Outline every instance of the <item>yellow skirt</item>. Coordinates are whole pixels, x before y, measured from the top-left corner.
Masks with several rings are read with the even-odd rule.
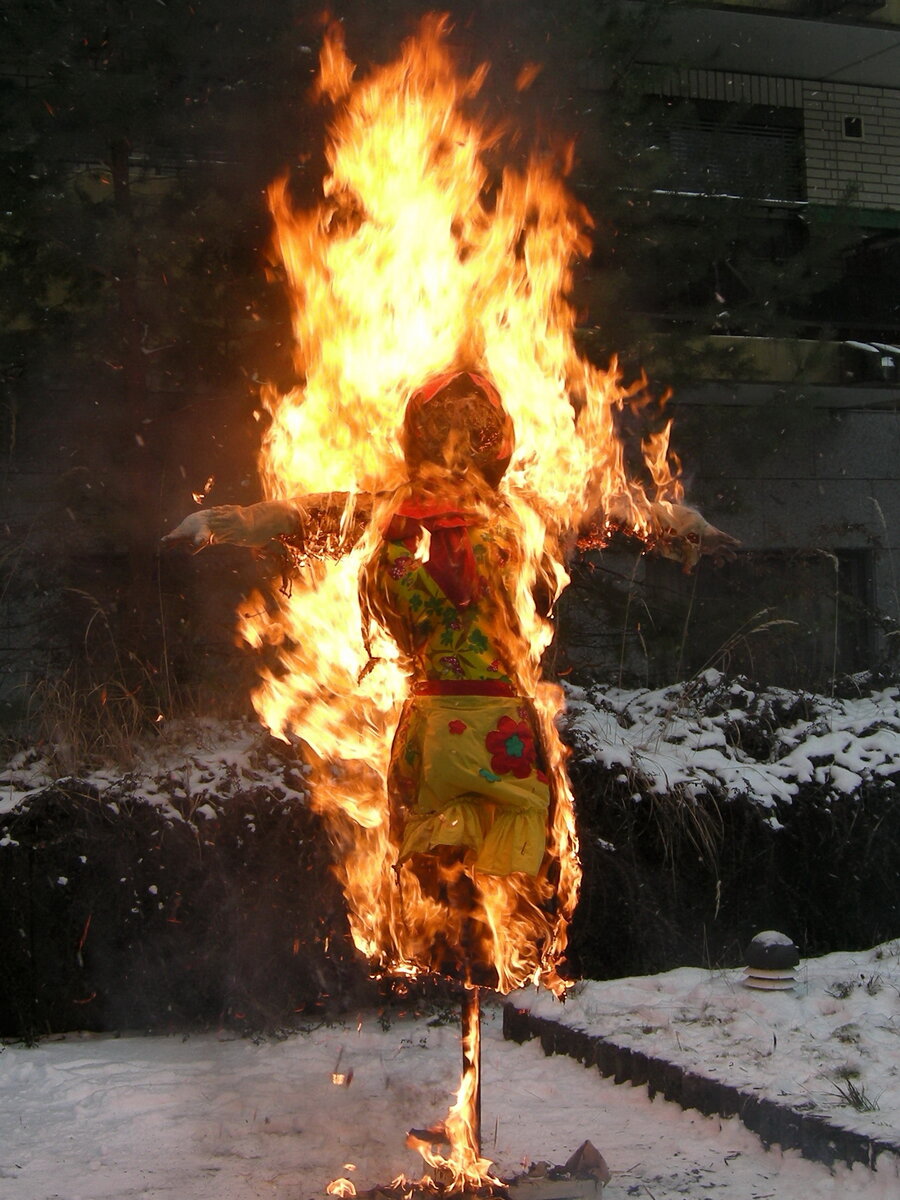
[[[545,852],[550,797],[544,759],[530,702],[512,696],[416,696],[405,704],[392,749],[390,784],[392,800],[403,823],[399,833],[401,863],[415,853],[426,853],[444,845],[470,849],[475,869],[495,876],[520,872],[537,875]]]

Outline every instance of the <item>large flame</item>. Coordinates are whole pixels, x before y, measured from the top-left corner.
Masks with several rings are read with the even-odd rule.
[[[248,642],[278,646],[279,669],[265,677],[255,697],[258,712],[274,734],[299,736],[309,747],[314,803],[328,821],[355,939],[376,970],[415,974],[427,962],[434,931],[447,916],[412,879],[397,878],[385,782],[391,742],[407,683],[394,643],[375,625],[364,629],[359,596],[360,570],[375,548],[385,500],[405,479],[398,433],[408,395],[426,377],[455,365],[473,366],[495,380],[515,427],[516,448],[501,490],[516,522],[524,560],[514,604],[527,649],[516,666],[523,695],[534,695],[555,785],[549,855],[557,865],[524,902],[515,876],[482,879],[483,923],[502,992],[534,979],[561,990],[557,971],[580,882],[571,798],[565,776],[564,752],[553,724],[562,703],[559,688],[541,680],[539,665],[552,631],[534,605],[536,582],[558,595],[567,582],[561,546],[586,520],[648,532],[651,502],[676,498],[665,439],[649,448],[656,487],[651,499],[626,473],[613,412],[630,398],[615,367],[601,371],[576,353],[570,292],[573,261],[587,248],[588,215],[566,188],[557,158],[534,156],[522,171],[507,167],[497,179],[487,166],[502,151],[502,137],[470,115],[487,69],[460,76],[448,51],[446,18],[431,16],[392,63],[357,80],[337,26],[327,34],[321,57],[317,95],[334,106],[322,200],[308,212],[293,207],[286,180],[270,188],[276,248],[291,295],[298,388],[283,396],[270,390],[263,398],[271,416],[260,463],[267,496],[281,500],[311,493],[349,493],[345,529],[352,527],[354,498],[370,523],[350,554],[309,563],[277,611],[246,616],[242,630]]]
[[[425,378],[460,361],[475,362],[496,381],[515,426],[517,448],[502,488],[518,520],[525,561],[515,602],[529,652],[518,666],[523,687],[536,698],[558,788],[551,842],[562,865],[556,942],[534,958],[529,920],[517,915],[506,880],[489,877],[484,886],[502,991],[534,978],[554,981],[546,968],[560,957],[578,883],[571,801],[564,783],[563,754],[552,724],[561,704],[558,689],[540,680],[539,661],[552,633],[536,611],[532,592],[549,548],[555,555],[550,586],[558,595],[567,581],[559,547],[566,535],[590,517],[643,532],[650,530],[650,498],[626,473],[613,412],[630,398],[614,365],[604,372],[577,354],[573,336],[575,316],[568,297],[573,259],[584,250],[588,218],[549,159],[533,158],[522,173],[509,168],[493,181],[484,160],[498,138],[466,113],[486,70],[461,78],[446,47],[446,19],[431,16],[395,61],[357,82],[337,26],[325,38],[317,91],[335,104],[322,202],[308,212],[293,209],[285,180],[270,188],[276,247],[291,293],[297,370],[305,383],[285,396],[270,391],[263,397],[272,417],[260,463],[266,491],[274,499],[312,493],[389,494],[405,478],[397,434],[409,392]],[[265,678],[254,702],[272,732],[300,736],[312,750],[314,801],[331,822],[357,946],[379,967],[415,972],[421,959],[416,943],[429,936],[428,899],[399,890],[391,869],[397,853],[389,838],[385,785],[390,743],[406,684],[393,643],[378,629],[363,630],[358,591],[360,570],[376,535],[371,528],[349,555],[312,564],[277,611],[246,616],[243,631],[248,642],[280,646],[280,669]],[[665,434],[646,448],[656,486],[653,501],[675,498]]]

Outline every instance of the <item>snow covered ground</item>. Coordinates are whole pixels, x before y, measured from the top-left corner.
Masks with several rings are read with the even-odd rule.
[[[59,757],[67,758],[65,748],[25,747],[14,753],[0,769],[0,817],[12,813],[36,791],[72,775],[96,788],[100,799],[112,805],[123,797],[161,809],[166,817],[174,821],[188,820],[200,824],[237,793],[264,784],[290,802],[306,802],[303,780],[304,767],[296,765],[286,771],[285,758],[272,752],[273,744],[256,721],[200,719],[164,723],[154,738],[134,745],[134,760],[125,770],[120,763],[106,762],[60,771]]]
[[[832,1125],[852,1129],[874,1139],[900,1140],[900,942],[895,941],[862,953],[835,953],[799,963],[794,990],[762,991],[746,987],[744,970],[710,971],[686,967],[656,976],[577,983],[562,1007],[535,990],[516,995],[516,1005],[566,1025],[602,1035],[605,1039],[798,1110],[818,1114]]]
[[[458,1029],[421,1017],[385,1022],[374,1012],[262,1041],[213,1033],[186,1037],[69,1035],[28,1048],[9,1044],[0,1049],[0,1195],[5,1200],[126,1200],[131,1197],[188,1200],[312,1200],[337,1176],[352,1178],[359,1190],[419,1171],[416,1157],[404,1147],[405,1130],[444,1116],[459,1080]],[[564,1008],[537,992],[516,997],[538,1011],[796,1106],[803,1105],[865,1132],[900,1138],[900,942],[858,954],[835,954],[802,963],[794,993],[754,994],[740,985],[740,973],[683,969],[659,976],[579,985]],[[618,1087],[565,1057],[546,1058],[536,1042],[520,1046],[502,1041],[499,1010],[488,1010],[484,1051],[484,1149],[502,1175],[513,1175],[530,1159],[562,1163],[587,1138],[601,1150],[613,1171],[605,1196],[731,1200],[895,1199],[900,1193],[900,1163],[882,1154],[877,1172],[807,1163],[794,1152],[769,1151],[736,1120],[706,1119],[625,1084]],[[890,783],[900,764],[900,700],[896,689],[851,701],[806,697],[802,713],[789,696],[756,695],[709,680],[700,704],[682,690],[569,696],[569,725],[578,755],[620,766],[686,795],[714,786],[720,796],[752,793],[773,809],[807,779],[819,784],[838,802],[867,779]],[[113,766],[83,774],[110,806],[125,794],[164,809],[173,821],[201,822],[244,787],[265,782],[291,803],[304,801],[302,773],[291,771],[252,725],[202,722],[163,734],[125,773]],[[22,750],[0,772],[0,815],[11,813],[59,773],[39,750]],[[741,729],[771,710],[771,738],[765,754],[742,743]],[[337,1066],[351,1081],[348,1087],[332,1084]]]
[[[420,1172],[417,1157],[403,1145],[405,1130],[444,1116],[457,1086],[460,1056],[457,1027],[426,1017],[387,1020],[372,1011],[340,1022],[263,1040],[212,1034],[185,1036],[70,1036],[36,1046],[6,1045],[0,1054],[0,1192],[5,1200],[128,1200],[133,1197],[187,1200],[313,1200],[337,1177],[350,1178],[359,1190]],[[717,1200],[895,1199],[900,1191],[900,1163],[882,1154],[875,1173],[861,1167],[829,1169],[791,1152],[769,1151],[737,1121],[705,1118],[628,1085],[618,1086],[565,1057],[545,1058],[538,1043],[503,1042],[499,1009],[487,1008],[484,1045],[484,1151],[501,1175],[515,1175],[526,1161],[563,1162],[587,1138],[601,1150],[613,1173],[604,1197],[658,1200],[709,1196]],[[862,1066],[859,1082],[882,1106],[864,1120],[897,1131],[897,961],[892,949],[888,960],[838,954],[804,966],[805,984],[795,995],[747,995],[721,976],[679,971],[655,978],[586,985],[556,1016],[679,1049],[697,1062],[778,1095],[782,1082],[838,1109],[827,1083],[837,1060],[821,993],[811,982],[882,974],[886,986],[874,995],[862,985],[832,1003],[856,1030],[844,1056]],[[336,1086],[331,1075],[338,1070],[350,1083]]]
[[[830,697],[775,688],[760,689],[710,670],[691,682],[657,690],[567,687],[564,724],[576,758],[599,762],[646,790],[692,799],[707,793],[724,802],[743,796],[771,812],[770,821],[777,826],[774,810],[780,802],[789,804],[802,785],[814,784],[824,799],[841,802],[869,783],[892,789],[900,772],[900,688],[890,687],[849,698]],[[196,720],[161,724],[156,739],[135,747],[135,760],[128,771],[112,763],[79,771],[78,776],[111,800],[122,794],[165,809],[175,820],[213,814],[202,807],[219,803],[241,789],[267,783],[289,799],[303,799],[303,775],[296,769],[286,781],[284,757],[271,753],[272,744],[253,721]],[[0,767],[0,817],[11,812],[33,792],[59,779],[59,763],[42,747],[22,749]]]

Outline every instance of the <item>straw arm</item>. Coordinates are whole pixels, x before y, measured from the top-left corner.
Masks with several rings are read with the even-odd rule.
[[[276,539],[282,539],[312,555],[318,543],[327,540],[332,547],[338,540],[345,552],[352,548],[368,521],[371,513],[371,497],[355,496],[351,513],[347,514],[349,494],[345,492],[311,494],[289,500],[270,500],[247,506],[226,505],[196,510],[162,538],[162,546],[187,545],[196,552],[209,545],[222,544],[259,548]]]

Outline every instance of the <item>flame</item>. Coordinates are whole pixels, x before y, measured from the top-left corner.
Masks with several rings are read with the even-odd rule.
[[[325,1190],[327,1194],[343,1198],[354,1197],[357,1195],[357,1190],[353,1182],[345,1178],[341,1177],[334,1180],[328,1183]]]
[[[589,215],[566,188],[559,156],[533,154],[523,169],[492,170],[505,136],[471,114],[488,68],[459,73],[447,46],[448,18],[430,15],[396,60],[357,79],[337,25],[325,35],[315,96],[334,105],[321,201],[309,211],[295,208],[284,178],[269,189],[275,252],[290,294],[298,387],[284,395],[266,388],[261,399],[270,417],[259,464],[268,498],[349,496],[332,555],[304,562],[300,577],[273,610],[256,598],[240,630],[252,647],[277,646],[278,668],[265,673],[253,700],[263,721],[278,737],[303,739],[311,769],[312,802],[327,820],[355,943],[377,971],[412,975],[433,967],[435,933],[465,941],[465,914],[448,915],[407,871],[394,872],[398,848],[391,834],[386,784],[391,742],[409,682],[397,646],[383,629],[362,617],[360,572],[379,544],[379,527],[406,478],[398,434],[408,396],[425,378],[462,363],[493,379],[515,426],[515,453],[500,489],[523,555],[513,602],[523,647],[515,667],[521,695],[533,697],[546,751],[552,795],[547,871],[533,879],[518,875],[480,877],[477,907],[481,959],[492,963],[502,993],[533,980],[562,992],[558,971],[580,881],[572,800],[556,725],[562,690],[541,678],[540,661],[553,632],[533,601],[537,584],[555,599],[568,582],[561,550],[569,535],[602,512],[605,529],[617,524],[646,537],[653,527],[652,504],[676,499],[677,479],[668,452],[668,431],[645,447],[654,496],[627,474],[614,416],[638,390],[625,388],[615,361],[604,371],[577,355],[574,340],[575,314],[569,299],[574,261],[588,249]],[[453,1143],[470,1147],[450,1168],[461,1188],[485,1179],[487,1168],[464,1125],[469,1103],[466,1078],[447,1124]],[[528,66],[518,84],[528,85],[536,69]]]
[[[407,1145],[417,1150],[428,1165],[433,1168],[439,1181],[449,1180],[453,1192],[486,1189],[489,1194],[493,1187],[504,1188],[503,1182],[491,1175],[491,1161],[482,1156],[480,1148],[480,1062],[481,1020],[479,991],[475,988],[467,990],[462,1012],[463,1076],[454,1104],[444,1122],[434,1130],[412,1131],[407,1135]],[[449,1156],[439,1152],[436,1143],[450,1143]]]
[[[206,481],[201,491],[196,491],[192,493],[193,499],[198,505],[203,504],[205,500],[211,491],[215,483],[215,476],[209,476]]]

